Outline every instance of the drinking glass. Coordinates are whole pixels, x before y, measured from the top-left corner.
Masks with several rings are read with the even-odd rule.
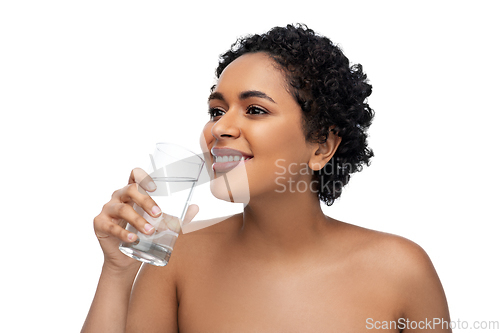
[[[157,143],[154,153],[149,155],[150,159],[149,166],[146,170],[155,183],[157,188],[149,194],[155,201],[162,211],[161,215],[155,219],[134,203],[134,209],[156,229],[152,235],[146,235],[138,231],[129,223],[125,229],[138,235],[137,242],[131,243],[122,242],[119,248],[125,254],[140,261],[157,266],[165,266],[168,262],[192,196],[194,187],[199,178],[204,162],[198,155],[180,146],[170,143]],[[144,185],[138,188],[146,188]]]

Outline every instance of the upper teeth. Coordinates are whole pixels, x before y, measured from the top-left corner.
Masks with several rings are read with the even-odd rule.
[[[227,156],[215,156],[215,162],[230,162],[235,161],[246,160],[250,159],[250,157],[244,158],[246,157],[240,156],[229,156],[225,155]]]

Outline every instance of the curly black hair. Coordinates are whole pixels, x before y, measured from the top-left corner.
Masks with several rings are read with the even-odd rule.
[[[275,27],[266,33],[239,38],[227,52],[221,55],[215,76],[219,78],[224,69],[237,58],[246,53],[264,52],[272,58],[283,71],[288,83],[288,89],[303,111],[303,127],[306,139],[312,142],[325,142],[331,131],[343,139],[332,159],[320,171],[314,171],[313,180],[317,181],[316,191],[320,200],[330,206],[341,195],[342,189],[349,181],[351,173],[361,171],[364,164],[369,165],[373,152],[367,145],[367,130],[371,123],[374,115],[373,111],[365,100],[373,91],[360,64],[349,66],[349,61],[338,46],[334,45],[330,39],[319,35],[302,23],[283,27]]]

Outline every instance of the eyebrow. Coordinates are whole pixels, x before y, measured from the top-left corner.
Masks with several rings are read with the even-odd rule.
[[[263,92],[255,90],[248,90],[250,91],[245,91],[241,93],[240,92],[239,99],[242,100],[254,97],[266,99],[276,104],[276,102],[269,96]],[[208,101],[216,99],[216,100],[220,100],[225,102],[225,99],[222,93],[218,92],[214,92],[212,93],[211,93],[208,99]]]

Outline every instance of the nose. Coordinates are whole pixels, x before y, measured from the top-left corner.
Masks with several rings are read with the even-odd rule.
[[[228,138],[235,138],[239,137],[241,133],[239,124],[238,123],[238,110],[228,110],[213,126],[211,130],[212,135],[217,139]]]

